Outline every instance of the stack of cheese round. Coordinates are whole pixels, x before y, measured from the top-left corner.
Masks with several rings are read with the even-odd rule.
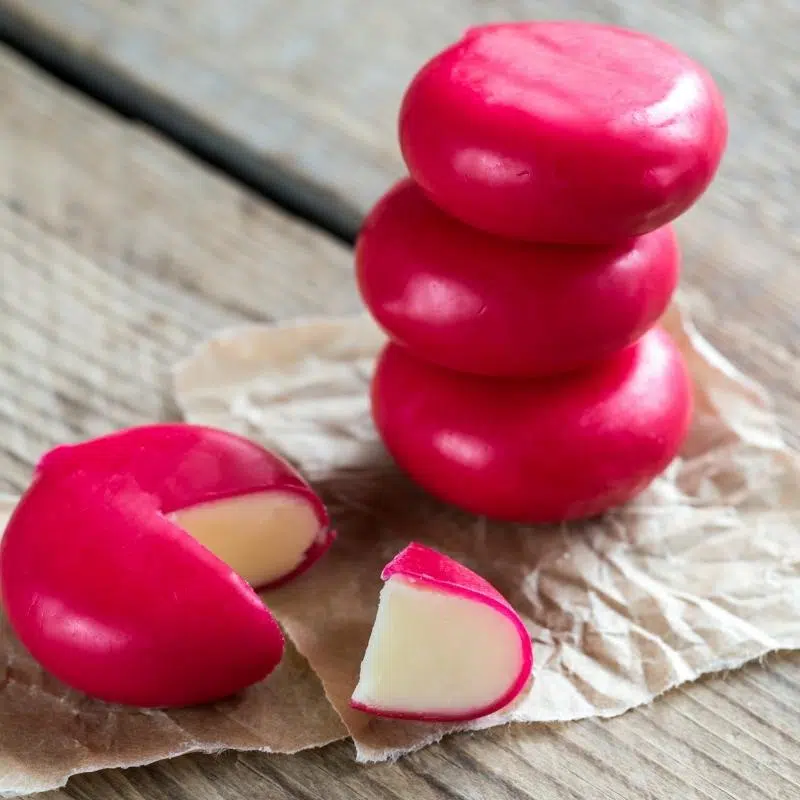
[[[379,200],[363,226],[357,246],[358,283],[365,303],[391,340],[379,359],[372,387],[373,416],[383,440],[398,464],[434,495],[465,509],[499,519],[533,522],[591,517],[632,498],[660,474],[676,455],[690,424],[692,391],[685,364],[673,341],[657,326],[678,284],[680,254],[671,222],[694,204],[713,180],[727,140],[727,123],[722,99],[709,74],[686,55],[658,39],[630,30],[579,22],[497,24],[475,28],[423,66],[406,91],[400,115],[400,144],[410,175]]]

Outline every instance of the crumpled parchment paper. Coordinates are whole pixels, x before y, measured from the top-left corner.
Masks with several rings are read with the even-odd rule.
[[[480,728],[512,721],[566,721],[592,716],[612,716],[648,702],[670,688],[708,672],[732,668],[777,649],[800,648],[800,460],[784,446],[764,391],[741,374],[703,339],[677,307],[664,320],[686,355],[695,381],[697,409],[691,433],[679,459],[641,498],[597,522],[546,527],[527,527],[492,523],[445,506],[429,497],[394,468],[377,439],[368,411],[367,387],[375,356],[385,339],[368,317],[310,320],[274,327],[248,327],[220,334],[175,368],[175,397],[187,420],[243,433],[279,450],[306,472],[331,509],[340,537],[329,554],[302,578],[270,595],[267,601],[302,654],[308,659],[354,740],[359,761],[390,759],[436,740],[458,727]],[[376,610],[382,566],[411,540],[427,543],[462,561],[492,582],[522,614],[535,646],[535,677],[530,693],[513,709],[463,727],[379,720],[347,707]]]
[[[688,357],[696,384],[698,412],[682,457],[637,503],[590,524],[534,528],[490,523],[444,506],[426,495],[395,469],[378,442],[367,409],[367,383],[383,337],[367,317],[307,321],[276,327],[250,327],[224,333],[203,345],[175,370],[176,398],[188,419],[241,432],[277,448],[306,471],[329,505],[341,535],[329,554],[296,582],[264,596],[294,643],[278,670],[266,681],[223,703],[167,713],[108,706],[69,690],[41,670],[19,644],[0,613],[0,652],[5,666],[0,684],[0,796],[18,796],[62,785],[70,775],[110,767],[143,764],[189,752],[231,749],[295,752],[352,734],[359,761],[391,758],[435,740],[457,727],[378,720],[347,708],[377,604],[382,566],[411,539],[434,545],[482,573],[504,593],[524,617],[535,645],[536,665],[532,691],[512,710],[472,724],[473,729],[511,721],[564,720],[619,714],[706,672],[734,667],[777,649],[800,648],[800,462],[782,443],[766,395],[708,345],[676,310],[665,320]],[[15,499],[0,498],[0,531]]]
[[[291,753],[307,748],[321,746],[347,735],[343,724],[325,698],[319,680],[289,642],[283,661],[269,679],[226,701],[209,706],[170,711],[142,710],[108,705],[72,691],[43,671],[31,658],[13,634],[4,615],[0,614],[0,655],[4,669],[0,681],[0,797],[16,797],[62,786],[71,775],[105,768],[135,766],[191,752],[216,752],[229,748]],[[0,532],[4,529],[16,499],[0,495]]]

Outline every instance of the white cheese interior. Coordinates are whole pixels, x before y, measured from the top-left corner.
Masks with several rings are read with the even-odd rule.
[[[519,634],[509,619],[489,606],[475,600],[415,585],[398,576],[392,576],[382,589],[377,615],[361,668],[359,683],[353,695],[354,702],[382,711],[425,713],[464,713],[487,706],[502,696],[516,680],[522,667]]]
[[[318,519],[309,504],[295,495],[281,492],[266,492],[246,495],[194,506],[174,513],[171,518],[181,527],[256,588],[286,575],[299,565],[306,551],[315,539],[319,529]]]

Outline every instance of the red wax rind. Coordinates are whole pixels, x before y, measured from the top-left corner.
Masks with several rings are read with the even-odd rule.
[[[80,444],[56,448],[41,460],[32,484],[14,511],[0,545],[0,576],[4,609],[15,632],[37,661],[62,682],[101,700],[139,706],[174,707],[219,700],[268,676],[281,660],[285,643],[277,622],[247,582],[169,518],[170,513],[217,500],[270,491],[301,495],[316,510],[321,532],[305,559],[315,560],[330,543],[327,513],[300,476],[278,457],[246,439],[215,429],[178,424],[138,427]]]
[[[407,347],[418,357],[455,370],[491,376],[537,377],[572,370],[589,364],[631,344],[655,323],[666,309],[678,282],[680,255],[672,226],[604,247],[571,247],[535,244],[500,238],[468,227],[440,211],[411,180],[404,180],[387,193],[371,212],[360,233],[356,254],[358,286],[368,309],[393,340]]]
[[[398,465],[432,495],[461,508],[490,518],[529,523],[552,522],[591,517],[633,499],[674,459],[686,435],[691,416],[692,394],[687,368],[677,347],[664,331],[656,327],[631,346],[587,370],[549,379],[520,380],[484,378],[446,370],[413,357],[405,348],[389,343],[380,357],[372,384],[372,412],[378,432]]]
[[[399,123],[402,152],[412,176],[440,208],[470,225],[503,236],[543,242],[582,244],[606,243],[644,233],[668,223],[690,208],[711,183],[727,142],[727,121],[722,97],[708,71],[671,45],[640,32],[606,25],[571,21],[494,24],[470,29],[461,40],[431,59],[415,76],[404,96]]]

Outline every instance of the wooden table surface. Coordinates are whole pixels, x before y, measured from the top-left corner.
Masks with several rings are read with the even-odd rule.
[[[349,246],[364,211],[402,171],[394,134],[395,114],[404,85],[418,65],[472,22],[529,17],[582,17],[631,25],[663,36],[705,62],[726,92],[731,120],[731,144],[719,179],[703,201],[679,223],[686,258],[685,279],[699,327],[719,348],[772,390],[788,441],[800,445],[800,223],[795,212],[800,175],[800,61],[796,55],[800,24],[793,0],[667,2],[488,0],[372,0],[170,0],[0,0],[0,208],[0,382],[0,491],[22,491],[38,455],[50,445],[177,414],[166,393],[168,367],[211,332],[232,324],[357,310]],[[189,756],[149,767],[79,776],[46,798],[249,798],[530,798],[800,799],[800,655],[787,654],[674,691],[652,705],[612,720],[514,728],[454,737],[394,764],[356,766],[347,741],[295,756],[255,755]]]

